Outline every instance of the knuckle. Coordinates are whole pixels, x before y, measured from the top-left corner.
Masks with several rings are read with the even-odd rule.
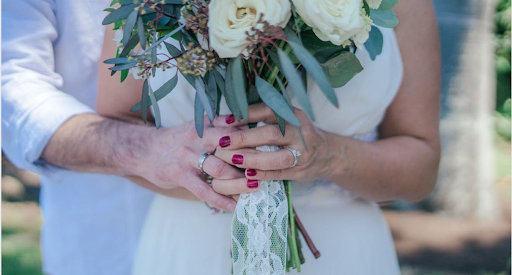
[[[218,177],[226,173],[227,167],[225,163],[221,162],[215,162],[212,167],[211,176],[216,177]]]
[[[294,158],[292,154],[286,150],[288,152],[282,152],[277,158],[278,163],[279,167],[287,168],[291,166],[293,164],[294,160]]]
[[[265,128],[265,134],[270,140],[275,141],[280,140],[278,139],[282,138],[282,135],[278,127],[270,126]]]
[[[248,144],[247,143],[247,136],[244,131],[239,131],[234,135],[237,144],[242,145]]]

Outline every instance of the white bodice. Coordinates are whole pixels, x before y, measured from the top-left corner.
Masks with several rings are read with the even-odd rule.
[[[313,80],[309,76],[307,83],[308,96],[316,119],[314,125],[323,130],[340,135],[354,138],[369,142],[376,140],[378,136],[377,128],[383,118],[388,107],[397,93],[403,76],[403,64],[394,31],[390,29],[380,28],[384,38],[382,53],[375,60],[371,60],[367,50],[362,46],[357,49],[356,54],[364,69],[343,87],[335,89],[339,104],[338,108],[334,107],[326,98]],[[177,87],[159,102],[162,122],[162,127],[173,127],[194,119],[193,109],[195,93],[194,89],[180,73]],[[294,195],[298,199],[293,201],[298,204],[302,200],[308,201],[320,197],[327,203],[329,198],[336,199],[347,194],[339,186],[320,180],[309,184],[295,184],[293,188]],[[175,69],[169,69],[164,72],[158,70],[155,77],[150,79],[150,84],[154,91],[176,74]],[[229,114],[230,112],[224,100],[221,104],[221,114]],[[301,108],[296,99],[292,98],[292,102],[295,107]]]

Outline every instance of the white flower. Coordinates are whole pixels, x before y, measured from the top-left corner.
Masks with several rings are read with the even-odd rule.
[[[122,47],[123,45],[122,41],[123,39],[123,29],[121,28],[117,30],[116,30],[114,35],[114,39],[113,39],[116,43],[117,47]]]
[[[209,20],[208,25],[209,29],[210,47],[216,51],[221,58],[233,58],[239,55],[246,47],[249,43],[246,33],[254,26],[256,26],[261,16],[263,21],[267,21],[271,25],[276,26],[285,27],[291,16],[291,5],[289,0],[212,0],[209,5]]]
[[[314,32],[318,38],[324,41],[329,41],[336,45],[349,45],[349,39],[353,39],[358,44],[362,44],[368,39],[372,21],[364,10],[362,0],[292,0],[297,12],[308,26],[312,27]]]
[[[382,0],[366,0],[366,1],[368,5],[371,9],[378,9],[380,6],[382,2]]]

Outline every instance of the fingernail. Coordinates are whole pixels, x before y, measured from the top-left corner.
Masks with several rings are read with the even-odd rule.
[[[222,148],[226,147],[230,145],[230,138],[229,136],[225,136],[223,137],[219,140],[219,144]]]
[[[253,189],[258,188],[259,184],[259,181],[257,180],[253,180],[249,179],[248,181],[247,179],[247,184],[248,188],[249,188]]]
[[[225,121],[227,124],[231,124],[235,122],[235,117],[232,113],[231,115],[228,115],[225,120]]]
[[[242,155],[235,154],[237,155],[233,155],[232,159],[232,163],[235,164],[243,164],[244,158]]]
[[[257,174],[256,170],[252,169],[247,169],[246,172],[247,176],[255,176]]]
[[[234,212],[236,208],[236,204],[231,202],[231,203],[228,204],[228,210],[229,210],[233,212]]]

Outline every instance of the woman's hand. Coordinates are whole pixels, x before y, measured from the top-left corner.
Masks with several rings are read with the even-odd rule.
[[[249,123],[263,121],[270,125],[231,132],[220,139],[215,154],[218,158],[239,168],[246,168],[246,178],[256,180],[290,180],[306,182],[320,178],[326,178],[332,164],[333,165],[328,143],[328,135],[313,125],[302,110],[297,109],[293,110],[301,122],[301,129],[304,140],[303,144],[298,130],[294,125],[286,124],[285,136],[282,135],[273,112],[269,107],[262,103],[249,106]],[[294,149],[301,152],[296,166],[292,167],[296,159],[290,150],[284,149],[274,152],[260,152],[253,148],[263,145],[274,145]],[[233,117],[229,116],[225,120],[238,127],[248,123],[244,121],[240,122],[235,121]],[[334,165],[342,165],[338,163]]]
[[[205,152],[214,152],[220,138],[231,133],[236,132],[238,128],[228,126],[226,122],[220,118],[216,118],[211,126],[208,121],[205,125],[203,138],[198,138],[193,121],[168,129],[148,129],[147,140],[142,142],[145,146],[134,149],[131,167],[133,167],[134,175],[142,177],[162,189],[169,189],[183,186],[199,199],[207,202],[213,206],[223,210],[234,211],[235,201],[230,196],[253,191],[258,187],[257,181],[246,179],[241,171],[213,155],[208,156],[204,161],[203,168],[205,175],[198,169],[198,161]],[[211,186],[206,183],[207,175],[212,176]]]

